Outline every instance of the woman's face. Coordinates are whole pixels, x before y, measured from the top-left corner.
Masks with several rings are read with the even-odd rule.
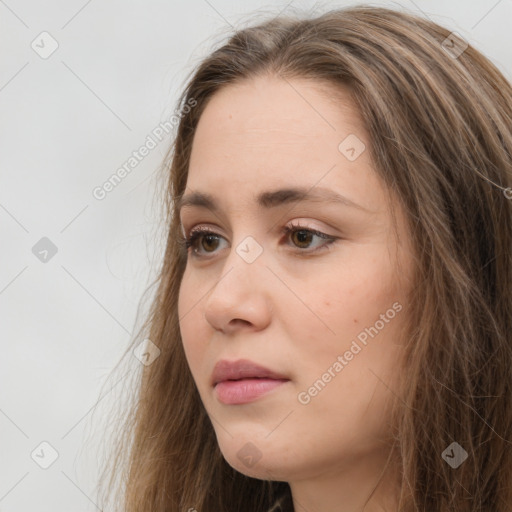
[[[400,332],[407,313],[407,294],[411,284],[411,248],[401,209],[397,218],[400,244],[396,241],[384,187],[371,166],[367,148],[370,142],[348,96],[334,101],[334,92],[313,81],[261,77],[222,88],[211,100],[202,115],[194,139],[185,196],[198,193],[211,196],[212,204],[198,198],[184,202],[180,215],[185,236],[198,227],[214,234],[200,234],[190,249],[179,295],[180,329],[187,360],[224,457],[238,471],[257,478],[290,481],[343,472],[354,465],[381,460],[390,436],[388,406],[395,391],[393,377],[399,373]],[[282,380],[255,377],[213,385],[212,371],[220,360],[234,363],[243,358],[271,371]],[[333,197],[335,193],[346,197],[345,202]]]

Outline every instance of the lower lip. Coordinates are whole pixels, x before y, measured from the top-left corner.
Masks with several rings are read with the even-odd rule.
[[[229,405],[249,403],[253,401],[288,381],[289,380],[282,380],[261,378],[261,379],[254,378],[250,379],[245,379],[234,381],[225,381],[217,383],[215,389],[218,399],[223,403]]]

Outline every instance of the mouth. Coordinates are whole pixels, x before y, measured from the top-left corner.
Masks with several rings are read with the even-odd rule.
[[[253,378],[234,379],[230,379],[219,382],[214,386],[215,393],[219,401],[226,405],[238,405],[252,402],[281,386],[290,380],[288,379],[276,379],[261,377],[251,377]]]
[[[261,379],[284,380],[289,380],[287,376],[247,359],[241,359],[236,361],[220,360],[215,366],[209,383],[214,387],[219,383],[227,381],[238,381],[248,379]]]
[[[222,360],[218,361],[214,368],[210,382],[218,399],[223,403],[231,405],[251,402],[281,386],[290,380],[287,376],[276,371],[265,367],[248,359],[241,359],[234,361]]]

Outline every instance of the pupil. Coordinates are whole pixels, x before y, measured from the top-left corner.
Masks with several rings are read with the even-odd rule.
[[[309,245],[310,242],[309,239],[312,235],[312,234],[304,230],[302,230],[295,232],[295,234],[299,240],[299,245],[303,243],[306,243],[304,244]]]
[[[205,235],[203,239],[203,242],[206,241],[207,239],[210,243],[212,240],[217,241],[218,241],[216,236],[214,235]],[[206,249],[208,248],[204,246],[205,244],[203,243],[203,247]],[[211,248],[211,247],[209,248],[215,250],[215,247]]]

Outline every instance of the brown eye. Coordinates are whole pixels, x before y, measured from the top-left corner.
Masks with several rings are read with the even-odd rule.
[[[298,230],[292,232],[291,236],[292,240],[298,247],[303,248],[307,248],[311,243],[314,234],[310,231],[302,229]]]
[[[305,256],[325,250],[330,249],[333,242],[335,242],[338,238],[304,226],[296,225],[282,227],[282,232],[289,241],[286,245],[292,243],[297,254]],[[208,257],[205,255],[215,255],[223,237],[207,228],[197,228],[192,230],[188,237],[179,242],[186,248],[187,253],[192,247],[192,257],[197,259]],[[314,237],[324,241],[311,249],[310,246],[314,244]]]
[[[217,248],[219,241],[219,237],[216,235],[211,234],[207,234],[205,235],[200,237],[201,241],[201,247],[207,252],[213,252]],[[209,249],[210,247],[211,251]]]
[[[297,253],[299,254],[308,255],[325,249],[329,249],[331,244],[336,241],[338,237],[331,236],[306,226],[298,225],[291,225],[283,227],[283,233],[295,247]],[[314,248],[314,241],[315,237],[321,240],[325,241]],[[309,247],[313,245],[312,249]]]

